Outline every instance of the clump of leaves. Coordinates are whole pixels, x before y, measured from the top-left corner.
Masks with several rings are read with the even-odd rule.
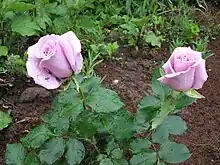
[[[79,75],[72,77],[69,83],[65,86],[63,91],[55,98],[52,104],[51,110],[42,116],[42,121],[40,125],[33,129],[24,137],[20,139],[20,143],[14,144],[8,144],[6,148],[5,160],[7,165],[13,164],[17,165],[22,164],[26,165],[33,164],[66,164],[74,165],[82,163],[85,164],[97,164],[104,165],[108,164],[117,165],[127,165],[152,164],[181,163],[190,157],[191,153],[185,145],[174,142],[169,138],[170,134],[175,135],[182,135],[187,129],[187,125],[180,117],[175,115],[176,111],[193,103],[195,99],[187,96],[183,93],[178,93],[163,85],[157,80],[160,76],[160,68],[155,73],[152,79],[152,89],[155,93],[150,96],[145,96],[140,102],[137,109],[137,113],[134,115],[124,109],[124,104],[120,99],[117,93],[109,89],[102,87],[100,78],[96,77],[86,77]],[[136,135],[141,133],[153,135],[150,137],[141,137]],[[155,144],[161,144],[160,148],[155,147]],[[126,157],[127,153],[131,154],[130,158]]]
[[[6,61],[5,62],[4,66],[7,72],[14,75],[25,75],[26,73],[26,67],[24,59],[20,58],[22,57],[18,55],[9,55]]]

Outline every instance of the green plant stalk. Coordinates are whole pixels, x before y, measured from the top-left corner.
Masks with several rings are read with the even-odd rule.
[[[86,109],[86,105],[84,92],[83,91],[75,77],[73,77],[73,80],[76,85],[77,90],[80,95],[81,99],[83,103],[83,107],[85,111]]]
[[[86,109],[86,107],[85,96],[83,92],[81,87],[79,87],[79,92],[83,103],[83,107],[85,111]]]
[[[4,39],[4,22],[2,16],[0,20],[1,21],[0,34],[2,41],[2,46],[6,45],[5,44]]]

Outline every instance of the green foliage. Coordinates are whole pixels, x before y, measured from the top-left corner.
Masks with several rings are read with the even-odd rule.
[[[6,56],[8,53],[8,48],[5,46],[0,46],[0,58],[2,56]]]
[[[161,43],[160,38],[156,36],[154,32],[150,31],[146,34],[145,39],[145,40],[148,44],[149,43],[153,46],[161,47]]]
[[[147,139],[136,139],[134,140],[130,143],[130,146],[133,153],[139,153],[143,150],[145,150],[145,149],[150,147],[151,146],[151,142]]]
[[[8,55],[7,59],[4,64],[4,67],[7,72],[13,75],[22,75],[20,76],[26,75],[26,69],[25,60],[18,55]]]
[[[75,139],[70,139],[66,142],[67,150],[65,154],[65,157],[68,163],[72,165],[79,164],[83,159],[85,155],[85,149],[83,144],[79,141]]]
[[[162,144],[168,142],[169,140],[169,134],[177,135],[181,135],[186,131],[187,127],[185,122],[178,116],[167,116],[166,118],[160,126],[155,129],[152,135],[152,139],[154,143],[158,143]]]
[[[210,57],[214,55],[214,54],[210,52],[207,48],[208,39],[207,37],[204,39],[199,39],[201,38],[195,39],[197,40],[193,42],[193,49],[198,50],[196,51],[202,52],[202,55],[204,59],[208,59]]]
[[[89,52],[89,59],[85,59],[85,65],[84,72],[88,76],[94,75],[93,70],[95,65],[99,64],[104,58],[111,58],[113,53],[117,51],[119,47],[117,41],[124,44],[137,46],[146,43],[154,47],[160,47],[164,42],[169,43],[179,38],[184,44],[189,44],[197,38],[201,32],[200,27],[196,22],[190,6],[183,1],[170,1],[166,0],[160,1],[157,0],[153,1],[146,0],[142,1],[138,0],[125,0],[119,1],[103,0],[98,2],[93,0],[87,1],[86,0],[80,1],[65,1],[60,0],[52,1],[47,0],[43,1],[39,0],[37,1],[3,0],[0,9],[1,40],[1,44],[8,47],[10,54],[22,55],[27,46],[27,37],[36,38],[46,34],[62,34],[72,29],[77,35],[81,41],[83,46],[83,54]],[[206,8],[204,3],[195,3],[201,8]],[[14,68],[10,73],[16,73],[20,71]],[[4,58],[3,62],[8,59]],[[4,71],[9,71],[9,68]]]
[[[120,99],[116,93],[115,92],[108,89],[102,88],[100,87],[93,91],[91,95],[89,95],[86,97],[86,101],[89,107],[90,106],[95,112],[100,113],[107,113],[116,111],[121,108],[124,104],[120,101]]]
[[[40,28],[36,22],[32,21],[32,18],[29,16],[17,16],[13,18],[11,26],[13,32],[16,32],[22,35],[23,36],[27,35],[28,36],[32,36],[38,34],[38,31],[40,31]]]
[[[26,147],[28,148],[32,148],[34,149],[38,148],[42,146],[46,140],[47,140],[51,137],[52,133],[48,127],[47,125],[43,124],[37,127],[32,130],[31,131],[27,136],[21,139],[22,144]]]
[[[21,145],[23,144],[18,143],[16,144],[7,144],[6,148],[6,152],[5,156],[6,164],[9,165],[23,165],[25,159],[25,155],[26,153],[25,148]]]
[[[0,111],[0,131],[5,128],[9,126],[8,125],[12,122],[12,118],[8,113]]]
[[[156,152],[148,151],[144,151],[146,152],[142,152],[138,154],[133,156],[130,161],[131,165],[146,165],[144,164],[154,165],[157,160],[157,154]]]
[[[37,154],[35,152],[31,152],[29,153],[28,153],[25,159],[24,164],[27,165],[31,165],[29,164],[34,165],[39,165],[40,163],[38,159]]]
[[[8,145],[5,156],[6,164],[10,164],[10,162],[20,162],[20,164],[34,164],[32,165],[45,164],[74,165],[82,163],[94,163],[103,165],[107,164],[118,165],[135,165],[146,164],[153,165],[161,160],[170,163],[178,163],[183,161],[191,156],[186,146],[169,141],[169,134],[176,135],[182,135],[187,129],[186,124],[179,116],[171,115],[176,112],[176,108],[182,108],[192,103],[192,100],[188,100],[188,97],[182,93],[169,90],[154,80],[152,86],[157,93],[151,96],[146,96],[140,101],[136,115],[134,115],[122,108],[124,105],[117,94],[113,90],[102,88],[100,78],[96,77],[91,77],[87,78],[80,74],[71,78],[69,82],[53,101],[51,110],[42,116],[42,121],[41,125],[33,129],[24,137],[20,140],[22,144],[18,144]],[[144,133],[153,136],[140,138],[135,134],[141,130]],[[162,145],[159,151],[155,148],[155,143]],[[127,153],[131,154],[130,160],[124,159]],[[13,158],[9,155],[13,153]],[[158,75],[154,75],[156,78]]]
[[[65,143],[64,139],[60,138],[53,138],[55,139],[51,139],[49,142],[48,141],[45,145],[41,150],[39,153],[39,158],[42,163],[51,164],[52,164],[62,156],[65,150]]]
[[[162,100],[163,100],[171,93],[171,89],[169,87],[162,84],[158,81],[158,77],[159,78],[162,76],[161,71],[161,69],[159,68],[157,68],[152,78],[152,89],[156,96],[160,98]]]
[[[168,142],[163,144],[162,143],[159,153],[161,158],[165,161],[169,163],[174,163],[174,164],[183,162],[184,161],[188,159],[191,155],[191,154],[188,149],[184,144],[180,144],[173,142]]]
[[[118,1],[102,0],[98,2],[94,0],[60,1],[43,0],[39,1],[26,1],[4,0],[0,9],[0,19],[2,35],[0,51],[0,65],[5,64],[5,70],[11,73],[24,73],[25,58],[14,55],[21,51],[13,52],[14,39],[19,44],[27,41],[27,37],[35,38],[47,34],[62,34],[69,30],[73,30],[82,42],[83,49],[82,55],[88,54],[84,61],[85,66],[82,71],[85,75],[79,75],[69,78],[69,81],[60,93],[54,99],[50,110],[41,117],[41,125],[33,129],[24,137],[20,139],[21,143],[15,144],[8,144],[5,156],[6,164],[38,165],[43,164],[66,165],[85,164],[116,165],[148,165],[171,163],[179,163],[189,158],[191,154],[185,145],[171,142],[168,135],[181,135],[187,130],[186,124],[180,117],[173,115],[178,111],[192,104],[198,97],[192,98],[194,93],[183,93],[177,92],[162,84],[158,80],[163,74],[161,68],[157,69],[152,78],[152,95],[143,97],[138,105],[136,115],[126,111],[124,104],[116,92],[102,87],[100,78],[94,76],[94,67],[105,58],[111,58],[113,53],[117,51],[121,43],[137,46],[146,43],[153,47],[161,47],[164,41],[171,42],[171,49],[188,44],[193,44],[197,50],[203,52],[203,58],[209,57],[204,40],[197,39],[200,32],[200,27],[192,16],[189,6],[182,1],[154,1],[126,0]],[[8,118],[2,125],[6,127],[12,120]],[[159,150],[154,146],[155,142],[161,146]],[[140,135],[148,135],[141,138]],[[130,154],[130,159],[126,156]]]

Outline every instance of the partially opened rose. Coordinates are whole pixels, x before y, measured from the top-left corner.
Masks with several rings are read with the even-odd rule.
[[[166,84],[175,90],[180,91],[186,91],[190,89],[198,89],[202,88],[203,84],[207,80],[208,76],[206,70],[205,64],[205,60],[202,57],[202,53],[193,50],[189,47],[179,47],[174,50],[174,51],[169,59],[163,66],[163,67],[165,74],[164,76],[158,79],[161,83]]]
[[[73,32],[70,31],[62,35],[47,35],[39,39],[37,43],[29,47],[27,52],[28,56],[28,59],[26,64],[27,70],[28,75],[34,79],[35,83],[40,85],[48,89],[53,89],[58,88],[61,84],[62,79],[69,77],[74,73],[76,74],[80,72],[82,68],[83,63],[83,59],[81,53],[81,44],[79,40]]]

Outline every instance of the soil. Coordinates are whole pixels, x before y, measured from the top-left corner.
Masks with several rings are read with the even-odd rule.
[[[220,165],[220,113],[219,111],[220,107],[219,98],[220,92],[219,88],[220,80],[220,38],[219,38],[209,44],[209,49],[216,55],[207,60],[207,68],[209,76],[208,80],[200,92],[207,98],[199,100],[181,114],[187,123],[189,128],[185,136],[175,137],[175,140],[186,144],[193,154],[190,159],[180,165]],[[150,94],[150,87],[151,75],[155,68],[160,64],[162,60],[166,60],[169,56],[169,51],[166,49],[162,49],[155,51],[147,47],[142,46],[137,51],[136,48],[123,48],[115,55],[113,60],[107,60],[96,67],[96,73],[102,77],[104,77],[104,85],[109,88],[113,89],[118,92],[127,107],[126,107],[129,111],[134,112],[139,101],[143,96]],[[10,112],[14,122],[7,128],[0,132],[0,165],[4,164],[3,158],[6,144],[18,142],[20,137],[26,134],[30,129],[38,124],[40,120],[40,116],[50,108],[52,98],[56,92],[47,91],[43,90],[32,83],[20,78],[17,78],[9,81],[15,86],[0,87],[1,104],[0,108]],[[35,91],[40,92],[36,95],[33,95],[33,91]],[[25,96],[31,96],[29,97],[22,98]]]
[[[54,92],[46,91],[39,87],[35,87],[34,83],[27,82],[26,80],[19,78],[14,79],[16,80],[10,80],[10,86],[5,86],[4,88],[0,88],[0,100],[1,102],[0,109],[7,112],[10,112],[13,119],[13,123],[7,128],[0,131],[0,165],[4,165],[4,158],[5,147],[7,143],[12,143],[19,142],[20,137],[21,137],[28,133],[28,131],[39,123],[41,115],[48,110],[51,104],[52,98]],[[33,92],[37,93],[39,94],[33,96]],[[11,87],[11,85],[15,85]]]
[[[193,154],[190,159],[180,165],[219,165],[220,163],[220,122],[220,107],[219,98],[220,92],[219,88],[220,80],[220,38],[219,38],[209,44],[209,49],[216,55],[207,60],[207,69],[209,77],[203,88],[199,92],[207,98],[199,100],[191,106],[186,111],[182,111],[181,115],[188,125],[188,130],[186,134],[178,137],[173,137],[177,141],[186,144]],[[166,60],[169,56],[169,52],[165,49],[158,51],[154,53],[143,47],[140,51],[133,50],[124,50],[116,56],[121,60],[115,61],[106,61],[97,68],[97,72],[103,77],[105,77],[104,82],[105,85],[117,91],[127,106],[128,111],[135,112],[135,108],[141,98],[147,94],[149,94],[149,85],[152,71],[162,60]],[[118,80],[118,84],[115,85],[115,80]]]

